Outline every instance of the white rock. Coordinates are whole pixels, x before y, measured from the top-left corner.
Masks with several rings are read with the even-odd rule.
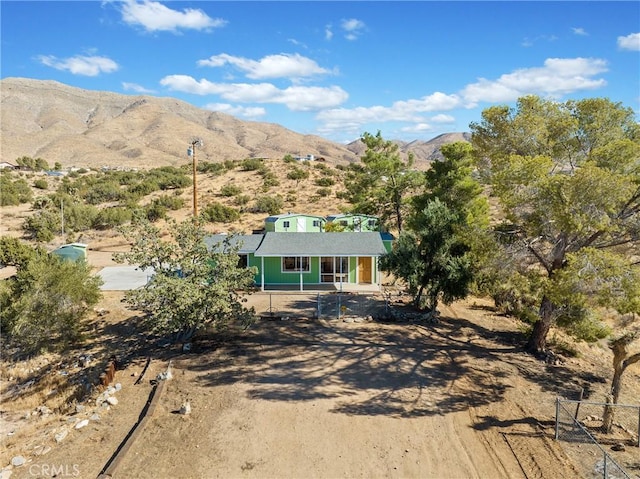
[[[107,398],[107,403],[109,403],[111,405],[117,405],[118,403],[118,399],[114,396],[109,396],[111,397]]]
[[[76,429],[80,429],[88,425],[89,424],[89,420],[87,419],[85,419],[80,421],[73,427]]]
[[[116,391],[120,391],[122,388],[122,387],[121,383],[116,383],[115,385],[115,389]]]
[[[14,456],[11,460],[11,465],[15,467],[18,467],[23,465],[26,463],[26,459],[23,456],[19,455],[18,456]]]
[[[58,433],[54,436],[56,442],[59,443],[65,439],[68,433],[68,430],[65,429]]]
[[[3,468],[4,469],[0,470],[0,479],[9,479],[11,476],[13,472],[11,469]]]

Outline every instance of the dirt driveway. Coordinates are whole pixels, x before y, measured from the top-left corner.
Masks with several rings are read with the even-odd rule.
[[[156,410],[118,467],[114,478],[331,478],[573,478],[580,477],[553,437],[553,401],[558,390],[570,387],[566,375],[549,382],[539,363],[516,349],[513,323],[504,317],[501,323],[475,312],[476,322],[462,318],[472,310],[458,306],[444,310],[441,324],[435,325],[309,320],[261,321],[244,333],[200,339],[189,354],[168,351],[165,358],[152,361],[156,371],[165,367],[171,356],[173,376],[166,384]],[[132,370],[140,371],[140,364],[133,362],[115,378],[123,383],[122,400],[100,420],[72,434],[46,456],[49,463],[75,464],[83,477],[96,477],[128,430],[121,420],[128,416],[130,428],[149,391],[148,386],[133,386]],[[188,416],[176,413],[187,399],[193,410]]]

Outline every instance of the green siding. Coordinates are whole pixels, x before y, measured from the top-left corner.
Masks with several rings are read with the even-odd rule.
[[[298,232],[298,219],[304,219],[305,228],[304,232],[322,232],[324,229],[325,220],[321,218],[311,216],[300,215],[296,216],[292,216],[279,218],[274,222],[265,222],[265,232]],[[314,226],[313,221],[320,221],[320,226]],[[289,223],[289,227],[285,229],[284,223],[288,221]]]
[[[300,272],[282,272],[281,258],[277,257],[264,257],[264,279],[266,285],[273,284],[300,284]],[[317,284],[319,281],[320,262],[318,257],[310,257],[310,271],[302,273],[303,280],[303,284]],[[262,280],[259,274],[258,284]],[[257,258],[258,262],[258,266],[260,269],[259,258]]]

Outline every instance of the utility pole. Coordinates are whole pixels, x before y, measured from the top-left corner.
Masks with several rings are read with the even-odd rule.
[[[196,217],[198,216],[197,191],[197,185],[196,176],[197,168],[196,151],[196,147],[202,147],[203,143],[201,139],[195,138],[190,141],[190,146],[187,151],[188,155],[192,157],[193,181],[193,216]]]

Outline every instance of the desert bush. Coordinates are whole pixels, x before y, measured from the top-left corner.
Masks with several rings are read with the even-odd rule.
[[[278,195],[276,196],[269,196],[265,195],[257,198],[255,204],[255,205],[251,210],[258,213],[267,213],[270,215],[275,215],[280,213],[284,205],[282,197]]]
[[[244,206],[249,203],[250,199],[251,199],[249,195],[238,195],[234,198],[233,203],[237,206]]]
[[[263,176],[263,183],[262,188],[265,192],[269,190],[270,188],[275,187],[280,185],[280,183],[274,173],[270,172],[269,173]]]
[[[52,240],[61,229],[60,215],[57,213],[49,209],[45,209],[37,212],[33,215],[27,217],[23,225],[23,229],[25,233],[29,238],[39,242],[47,242]]]
[[[316,192],[319,197],[326,197],[331,195],[332,191],[330,188],[318,188]]]
[[[221,188],[220,193],[223,196],[227,197],[236,196],[243,192],[242,188],[236,185],[232,184],[226,184]]]
[[[220,203],[215,202],[210,204],[203,210],[201,214],[204,219],[209,222],[228,223],[236,221],[240,218],[240,212],[234,208],[226,206]]]
[[[242,170],[245,171],[256,171],[264,167],[263,161],[257,158],[248,158],[243,160],[242,159],[241,166]]]
[[[297,185],[301,180],[306,179],[309,177],[309,172],[303,169],[296,167],[295,166],[292,170],[287,173],[287,177],[288,179],[296,181]]]
[[[166,195],[162,195],[155,199],[151,202],[159,204],[165,207],[169,210],[175,211],[180,209],[184,207],[185,203],[185,199],[180,197],[173,195],[175,196]]]
[[[104,230],[111,229],[131,221],[133,212],[131,209],[123,207],[108,207],[100,210],[97,214],[93,221],[93,228],[100,230]]]
[[[30,187],[26,180],[22,178],[17,178],[16,180],[12,180],[9,174],[2,174],[0,177],[0,206],[7,206],[18,205],[24,203],[32,202],[33,195]]]
[[[318,186],[324,187],[327,187],[335,185],[335,181],[333,178],[327,177],[316,178],[315,183]]]
[[[167,217],[168,208],[160,203],[156,202],[152,202],[143,209],[144,215],[150,222],[154,222],[158,221]]]
[[[34,187],[38,189],[46,190],[48,188],[48,184],[46,180],[44,179],[39,179],[35,181],[34,182]]]
[[[91,275],[91,267],[84,261],[76,262],[63,260],[54,255],[36,254],[27,263],[19,267],[15,277],[3,283],[0,299],[1,321],[5,335],[20,348],[24,354],[36,354],[46,350],[54,350],[76,343],[81,337],[81,323],[93,305],[97,304],[101,296],[100,287],[102,280],[97,276]]]
[[[294,157],[292,155],[288,154],[287,154],[283,157],[283,161],[286,163],[293,163],[296,161]]]

